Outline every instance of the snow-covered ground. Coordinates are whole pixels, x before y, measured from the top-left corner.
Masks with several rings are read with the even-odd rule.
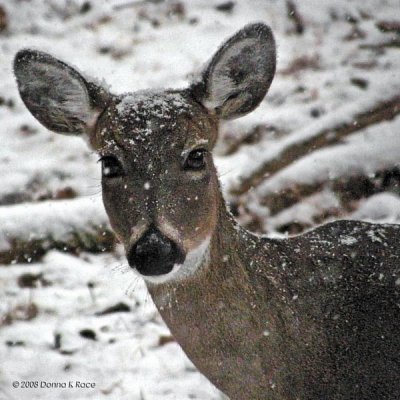
[[[2,0],[0,6],[6,16],[0,19],[0,250],[5,247],[3,231],[21,232],[22,237],[49,229],[57,230],[57,214],[45,219],[47,205],[74,197],[69,212],[78,204],[92,203],[100,208],[93,218],[104,216],[100,200],[100,174],[96,156],[81,139],[51,134],[31,116],[19,98],[11,67],[14,55],[21,48],[36,48],[49,53],[75,66],[86,74],[106,81],[112,91],[118,93],[149,88],[184,86],[224,39],[249,22],[264,21],[272,27],[278,44],[278,72],[267,97],[256,111],[240,120],[227,123],[222,127],[222,139],[216,151],[216,160],[225,192],[232,198],[231,192],[267,160],[276,156],[289,144],[318,133],[322,129],[348,122],[354,114],[367,110],[379,101],[392,98],[400,92],[399,30],[382,29],[382,21],[398,22],[398,0],[376,0],[294,1],[305,31],[297,35],[295,20],[285,1],[269,0],[119,1],[71,0]],[[100,255],[84,253],[77,256],[56,251],[49,251],[40,262],[0,266],[0,399],[178,399],[222,399],[222,395],[195,369],[176,343],[170,340],[168,331],[158,315],[141,280],[126,278],[121,248],[114,252]],[[399,117],[374,124],[330,147],[311,152],[268,179],[262,179],[247,200],[252,213],[263,218],[262,225],[267,231],[297,220],[312,226],[319,209],[340,208],[340,201],[328,186],[266,220],[270,213],[261,199],[297,184],[315,184],[355,174],[371,175],[374,171],[392,168],[400,163],[400,134]],[[380,193],[366,200],[361,198],[352,209],[355,218],[400,222],[400,202],[397,193]],[[226,151],[231,145],[259,126],[267,127],[254,141],[244,141],[235,151]],[[61,232],[65,227],[61,206],[57,206]],[[94,385],[88,388],[75,388],[78,381]],[[117,310],[102,314],[108,308],[117,305]],[[53,384],[67,387],[41,387]],[[21,387],[12,387],[16,380]]]

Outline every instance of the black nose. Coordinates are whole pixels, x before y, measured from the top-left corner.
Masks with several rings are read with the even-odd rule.
[[[142,275],[160,275],[168,273],[173,269],[174,265],[183,263],[185,257],[183,252],[177,244],[168,238],[155,228],[150,228],[136,243],[128,252],[127,257],[130,266],[137,269]]]

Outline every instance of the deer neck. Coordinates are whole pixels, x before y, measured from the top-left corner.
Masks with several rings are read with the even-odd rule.
[[[202,264],[193,275],[182,280],[159,285],[148,284],[149,291],[159,311],[175,338],[192,361],[216,386],[223,390],[228,387],[235,387],[239,398],[261,398],[258,393],[242,392],[244,386],[248,388],[256,387],[264,393],[271,391],[271,382],[266,378],[265,367],[266,363],[271,365],[271,376],[275,363],[273,350],[264,354],[272,354],[269,360],[259,359],[260,347],[268,329],[266,323],[272,323],[274,310],[269,310],[264,306],[268,303],[264,297],[269,290],[258,290],[249,271],[257,266],[248,266],[248,260],[252,263],[253,256],[259,249],[260,239],[239,227],[227,209],[221,195],[218,226],[211,238],[207,256],[203,258]],[[244,382],[247,378],[258,382]],[[270,399],[279,399],[271,394]],[[260,313],[264,318],[259,318]]]

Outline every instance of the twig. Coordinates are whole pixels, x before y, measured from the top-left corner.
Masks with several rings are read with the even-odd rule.
[[[298,11],[296,6],[293,1],[289,0],[286,1],[287,13],[288,17],[293,21],[295,29],[295,33],[299,35],[303,34],[304,32],[304,23],[302,18]]]
[[[157,4],[164,2],[164,0],[138,0],[134,1],[130,1],[125,3],[119,4],[113,6],[113,9],[117,11],[128,8],[142,5],[146,3],[150,3]]]

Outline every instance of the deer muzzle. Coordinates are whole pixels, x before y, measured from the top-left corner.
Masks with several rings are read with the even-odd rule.
[[[150,227],[142,236],[130,249],[127,254],[128,263],[131,267],[136,269],[140,274],[148,276],[154,276],[166,274],[172,271],[174,265],[183,263],[185,259],[185,255],[183,251],[177,243],[167,237],[155,227]]]

